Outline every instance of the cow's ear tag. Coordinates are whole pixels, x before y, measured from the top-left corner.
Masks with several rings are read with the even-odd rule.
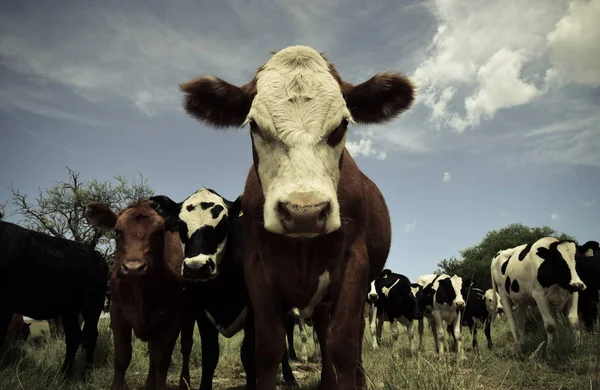
[[[387,274],[383,276],[383,278],[387,278],[389,276]]]
[[[243,210],[240,210],[238,217],[242,217],[243,215]]]

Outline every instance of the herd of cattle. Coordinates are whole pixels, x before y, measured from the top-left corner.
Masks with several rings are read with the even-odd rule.
[[[490,325],[503,305],[518,352],[523,341],[525,306],[537,306],[542,314],[551,352],[555,323],[549,309],[552,304],[565,310],[578,335],[579,311],[590,330],[597,315],[600,254],[597,241],[581,245],[549,238],[498,252],[491,264],[492,289],[484,292],[456,275],[425,275],[412,284],[408,278],[384,268],[391,244],[391,224],[387,205],[377,186],[361,172],[344,146],[348,123],[375,124],[389,122],[412,105],[416,91],[410,80],[400,73],[383,72],[356,86],[343,81],[332,63],[309,46],[292,46],[274,53],[249,82],[239,87],[212,76],[201,77],[180,86],[185,95],[184,106],[188,114],[214,127],[250,127],[253,160],[242,195],[231,201],[204,187],[179,203],[163,195],[133,202],[119,211],[102,202],[88,203],[84,216],[95,229],[114,231],[116,243],[115,263],[111,274],[102,256],[86,244],[53,237],[0,221],[0,296],[6,297],[0,304],[0,344],[15,313],[37,319],[62,318],[67,349],[63,365],[64,375],[73,376],[73,360],[80,344],[86,349],[87,369],[92,369],[98,322],[106,296],[106,282],[110,280],[110,315],[114,346],[114,370],[112,389],[123,389],[132,354],[132,334],[148,343],[149,367],[146,383],[147,389],[165,389],[167,373],[176,341],[180,335],[182,360],[179,388],[191,388],[189,368],[194,326],[198,324],[202,353],[201,389],[211,389],[219,354],[219,334],[228,338],[244,330],[240,353],[248,389],[274,390],[279,363],[285,383],[297,384],[288,359],[297,357],[293,344],[293,326],[299,325],[303,342],[302,357],[307,358],[305,325],[312,325],[316,349],[313,358],[321,360],[321,389],[349,389],[366,388],[362,359],[362,343],[367,315],[375,348],[380,343],[383,321],[390,321],[397,339],[397,321],[407,327],[412,353],[413,325],[416,319],[422,347],[425,317],[429,321],[438,354],[443,356],[446,330],[453,336],[456,352],[463,358],[460,330],[464,321],[473,332],[473,348],[477,347],[475,331],[482,322],[491,349]]]

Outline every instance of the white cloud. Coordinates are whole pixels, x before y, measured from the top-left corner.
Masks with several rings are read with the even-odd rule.
[[[500,216],[507,216],[507,213],[503,211],[501,213],[500,211]]]
[[[427,51],[428,56],[414,71],[413,76],[419,88],[419,101],[430,109],[430,119],[438,128],[447,126],[459,132],[478,125],[484,120],[492,119],[499,110],[525,104],[546,93],[550,85],[543,81],[551,79],[545,73],[556,77],[561,74],[563,83],[572,82],[595,86],[600,78],[600,69],[597,65],[600,43],[600,29],[595,28],[600,15],[600,0],[574,1],[567,9],[567,3],[561,0],[533,0],[525,2],[518,0],[488,1],[470,0],[433,0],[430,4],[430,10],[438,22],[438,29]],[[547,60],[552,53],[552,66]]]
[[[547,40],[551,53],[552,68],[547,71],[546,78],[549,82],[568,83],[568,82],[586,85],[600,86],[600,67],[599,63],[600,55],[600,29],[597,24],[600,19],[600,0],[571,1],[566,15],[556,24],[556,28],[548,34]]]
[[[404,232],[407,233],[408,233],[416,228],[417,221],[415,220],[412,221],[412,222],[405,225]]]
[[[589,208],[597,204],[598,203],[594,200],[595,201],[582,201],[583,206],[587,208]]]
[[[386,157],[386,152],[382,150],[379,150],[373,147],[373,141],[368,138],[362,137],[358,142],[346,141],[346,147],[351,155],[354,157],[362,156],[367,157],[375,157],[380,160],[384,160]]]
[[[553,221],[557,221],[558,223],[559,219],[560,221],[559,214],[555,212],[551,214],[551,218]]]
[[[451,180],[451,176],[449,172],[444,172],[443,177],[443,182],[447,182]]]

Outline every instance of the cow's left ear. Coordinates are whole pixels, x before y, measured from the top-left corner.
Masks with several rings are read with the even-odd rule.
[[[165,218],[174,218],[178,217],[181,207],[182,203],[177,203],[168,197],[163,195],[159,195],[148,198],[154,210],[160,215]]]
[[[242,196],[244,195],[239,195],[234,202],[232,202],[229,208],[229,215],[235,218],[244,216],[243,215],[242,206]]]
[[[540,258],[545,259],[547,259],[550,253],[550,251],[548,248],[544,247],[539,247],[537,250],[537,254]]]
[[[589,241],[584,244],[578,248],[579,251],[584,254],[585,257],[593,257],[595,251],[596,251],[600,248],[600,244],[598,242],[594,241]]]
[[[354,86],[342,80],[342,91],[346,100],[346,104],[355,122],[363,124],[379,124],[391,121],[398,115],[407,110],[412,106],[416,94],[414,85],[406,76],[400,73],[392,72],[382,72],[377,74],[370,79],[358,85]]]

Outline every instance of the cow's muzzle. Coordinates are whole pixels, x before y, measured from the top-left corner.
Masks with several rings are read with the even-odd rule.
[[[210,279],[211,276],[216,267],[214,262],[212,259],[208,259],[208,260],[204,262],[192,261],[188,261],[184,260],[183,264],[182,273],[184,280],[191,281],[200,281]]]
[[[587,289],[586,285],[580,280],[574,280],[576,281],[572,281],[569,285],[570,289],[572,292],[581,292]]]
[[[148,268],[147,263],[140,260],[129,260],[123,262],[117,271],[117,277],[140,277],[146,274]]]

